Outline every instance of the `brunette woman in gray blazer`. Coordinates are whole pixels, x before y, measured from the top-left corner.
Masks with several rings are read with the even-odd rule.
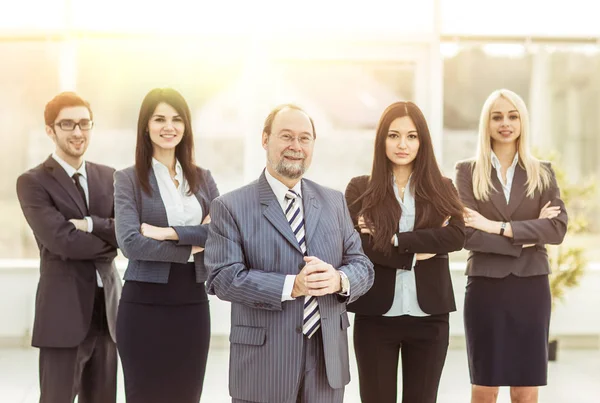
[[[567,215],[551,165],[532,157],[529,147],[529,119],[525,104],[517,94],[508,90],[499,90],[492,93],[484,104],[479,125],[479,143],[475,160],[458,162],[456,180],[460,196],[465,206],[465,224],[468,228],[465,248],[470,251],[467,264],[468,283],[466,291],[464,313],[467,348],[472,387],[472,403],[496,402],[499,386],[510,386],[512,402],[533,403],[538,402],[538,387],[547,384],[547,349],[551,302],[548,276],[550,269],[545,244],[561,244],[567,230]]]
[[[175,90],[167,88],[150,90],[142,103],[138,123],[135,165],[115,173],[115,201],[116,233],[119,246],[129,261],[117,321],[117,345],[124,371],[127,403],[177,402],[182,403],[197,403],[201,397],[210,337],[210,322],[208,302],[204,282],[208,276],[203,261],[203,252],[208,230],[210,202],[218,195],[217,187],[209,171],[196,166],[193,161],[194,150],[190,111],[185,99]]]

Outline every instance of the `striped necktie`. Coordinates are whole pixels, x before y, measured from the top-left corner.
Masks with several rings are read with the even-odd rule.
[[[305,235],[304,220],[300,206],[299,195],[292,190],[288,190],[285,197],[287,203],[285,211],[286,217],[297,240],[302,252],[306,255],[306,240]],[[303,330],[303,334],[310,338],[317,331],[320,326],[320,316],[318,306],[317,298],[313,296],[305,296],[304,305]]]

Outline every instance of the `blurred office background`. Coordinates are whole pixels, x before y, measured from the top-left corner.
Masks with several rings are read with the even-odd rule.
[[[531,115],[532,141],[540,158],[558,152],[560,166],[573,184],[600,177],[600,43],[599,5],[585,0],[558,1],[510,0],[495,2],[472,0],[373,0],[355,4],[345,1],[181,1],[4,0],[0,21],[0,151],[0,217],[0,346],[28,346],[38,272],[36,243],[21,213],[14,189],[17,176],[47,158],[55,146],[44,132],[43,111],[45,104],[59,91],[74,90],[92,103],[95,126],[86,158],[121,169],[133,163],[137,116],[142,98],[153,87],[171,86],[180,91],[192,107],[197,163],[211,170],[222,194],[257,178],[264,166],[264,152],[260,145],[262,121],[272,107],[281,102],[297,102],[313,115],[318,133],[313,164],[307,176],[323,184],[343,191],[350,178],[370,171],[375,127],[382,110],[397,99],[417,102],[428,119],[440,165],[447,176],[454,177],[454,162],[474,156],[479,115],[484,100],[493,89],[508,88],[524,97]],[[580,206],[590,220],[590,233],[567,237],[566,244],[581,246],[590,262],[579,287],[568,291],[565,302],[556,306],[552,332],[563,339],[565,348],[600,349],[600,215],[600,195]],[[229,329],[228,304],[212,299],[214,344],[225,346]],[[453,276],[458,306],[463,305],[465,251],[453,255]],[[461,311],[451,316],[452,348],[464,347]]]

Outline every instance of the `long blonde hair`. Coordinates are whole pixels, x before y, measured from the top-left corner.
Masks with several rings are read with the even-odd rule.
[[[541,164],[539,160],[531,154],[529,146],[529,137],[530,133],[529,122],[529,115],[525,103],[519,95],[507,89],[499,89],[490,94],[483,106],[479,122],[479,137],[473,176],[473,191],[476,199],[485,201],[489,200],[490,193],[494,188],[491,178],[492,165],[491,160],[491,136],[489,128],[491,109],[496,100],[503,97],[515,107],[519,113],[521,125],[521,133],[517,141],[517,149],[519,156],[519,164],[527,173],[527,196],[531,198],[536,190],[543,191],[551,184],[551,174],[547,168]]]

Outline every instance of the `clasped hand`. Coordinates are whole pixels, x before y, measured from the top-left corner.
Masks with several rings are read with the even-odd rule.
[[[303,295],[322,296],[339,292],[341,289],[341,280],[340,275],[336,269],[334,269],[332,265],[325,262],[314,256],[305,256],[304,260],[306,264],[295,279],[291,296],[295,298]]]

